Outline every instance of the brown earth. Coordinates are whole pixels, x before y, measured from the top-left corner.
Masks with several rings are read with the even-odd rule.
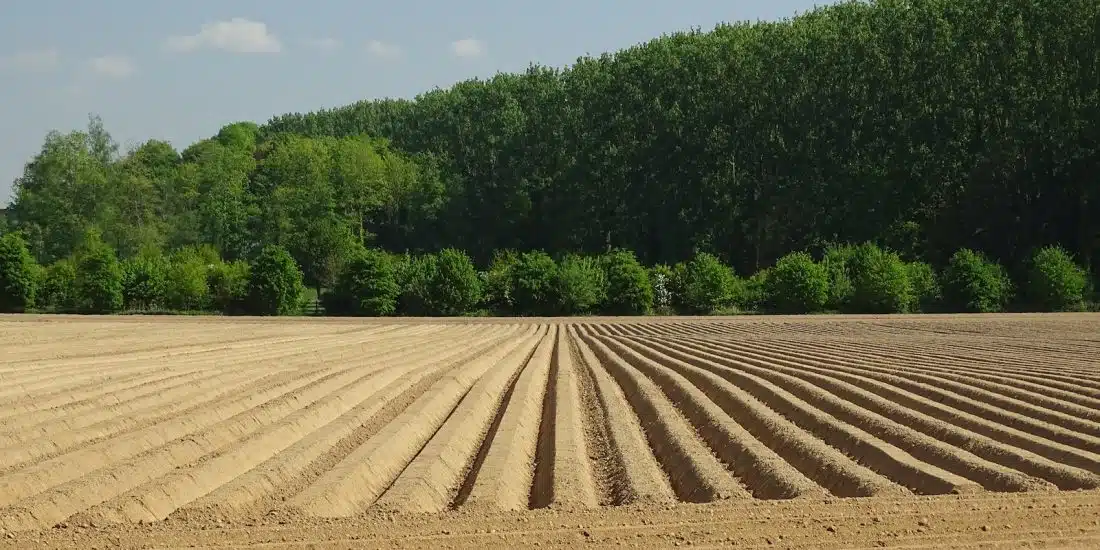
[[[149,317],[0,316],[0,548],[210,547],[249,546],[277,548],[594,546],[816,548],[865,547],[1100,548],[1100,314],[1051,315],[382,320]]]

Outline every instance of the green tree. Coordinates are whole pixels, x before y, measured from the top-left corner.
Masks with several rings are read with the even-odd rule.
[[[480,278],[474,265],[466,253],[455,249],[443,249],[435,258],[434,265],[435,269],[431,272],[428,282],[431,310],[434,315],[449,316],[458,316],[472,313],[482,298]]]
[[[230,262],[219,262],[207,271],[207,283],[210,300],[215,309],[221,313],[233,315],[246,313],[250,275],[250,265],[242,259]]]
[[[715,256],[707,253],[699,253],[687,264],[684,272],[683,288],[684,304],[692,313],[701,314],[710,314],[730,305],[734,302],[734,293],[737,280],[730,268],[726,266]]]
[[[784,256],[767,273],[766,290],[770,306],[774,311],[781,313],[812,313],[821,311],[826,305],[829,295],[829,276],[824,266],[815,262],[810,255],[802,252],[796,252]]]
[[[37,302],[40,307],[44,306],[58,313],[75,311],[79,303],[76,262],[70,258],[63,258],[49,265],[44,271]]]
[[[906,313],[914,301],[914,292],[906,265],[896,253],[884,250],[870,242],[856,247],[847,262],[853,289],[850,300],[849,309],[857,313]]]
[[[277,245],[266,245],[253,261],[249,269],[247,308],[247,313],[254,315],[293,315],[300,312],[301,298],[304,291],[302,271],[287,250]]]
[[[978,313],[1001,312],[1012,298],[1014,287],[1006,272],[1002,266],[987,259],[983,254],[967,249],[961,249],[952,255],[944,274],[943,288],[946,305],[954,311]]]
[[[510,270],[513,307],[513,312],[523,315],[553,315],[560,304],[560,298],[556,292],[559,287],[555,284],[558,277],[558,265],[547,253],[540,251],[522,253]]]
[[[651,311],[654,298],[653,288],[646,269],[638,261],[633,252],[625,250],[615,250],[601,257],[601,263],[607,277],[608,285],[608,297],[605,303],[605,309],[610,315],[643,315]]]
[[[121,263],[124,307],[129,310],[154,310],[165,306],[168,279],[169,265],[165,258],[158,253],[150,253],[127,259]]]
[[[365,249],[356,254],[340,275],[334,289],[324,296],[324,306],[327,313],[337,315],[366,316],[386,316],[395,314],[401,289],[397,282],[393,262],[390,256],[382,251],[374,249]]]
[[[206,247],[186,247],[174,253],[169,257],[165,270],[165,299],[169,308],[179,311],[200,311],[208,309],[211,305],[208,282],[208,272],[222,262],[213,247]]]
[[[37,266],[20,234],[16,233],[7,233],[0,237],[0,312],[7,313],[22,312],[34,306],[37,287],[36,275]]]
[[[939,308],[942,297],[942,292],[938,276],[932,266],[923,262],[911,262],[906,265],[907,274],[913,291],[912,296],[912,302],[909,307],[910,311],[918,312],[933,312]]]
[[[599,311],[607,297],[607,276],[596,258],[568,255],[563,258],[555,272],[554,289],[553,293],[559,300],[558,311],[565,315],[580,315]]]
[[[102,240],[97,230],[89,230],[75,252],[75,282],[76,308],[83,313],[100,314],[115,313],[123,308],[123,272],[113,249]]]
[[[1057,246],[1048,246],[1036,250],[1031,258],[1028,275],[1028,297],[1035,307],[1045,311],[1073,311],[1083,309],[1089,282],[1087,272],[1079,266],[1065,249]]]

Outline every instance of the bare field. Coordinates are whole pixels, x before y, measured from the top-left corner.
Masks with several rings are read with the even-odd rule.
[[[0,548],[262,546],[275,548],[412,547],[618,546],[863,547],[1100,547],[1100,314],[1057,315],[386,320],[0,316]]]

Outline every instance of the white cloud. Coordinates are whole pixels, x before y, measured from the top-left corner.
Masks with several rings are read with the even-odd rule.
[[[26,70],[29,71],[42,71],[51,70],[57,67],[60,61],[60,54],[55,50],[49,49],[47,50],[24,51],[2,56],[0,56],[0,69]]]
[[[307,41],[308,46],[323,52],[331,52],[340,48],[341,44],[337,39],[329,37],[322,38],[314,39]]]
[[[136,67],[130,59],[124,56],[114,55],[107,55],[88,60],[88,67],[95,73],[99,75],[115,78],[124,78],[129,76],[136,72]]]
[[[484,42],[473,38],[458,40],[451,43],[451,49],[453,54],[459,57],[477,57],[486,54],[486,46]]]
[[[198,33],[191,35],[169,37],[164,45],[170,50],[177,52],[191,52],[202,49],[210,49],[221,50],[233,53],[277,53],[281,51],[282,45],[276,36],[270,32],[265,23],[254,21],[244,18],[233,18],[228,20],[202,24]]]
[[[372,40],[367,43],[366,48],[368,53],[374,57],[383,58],[391,58],[398,57],[402,53],[399,46],[382,42],[377,40]]]

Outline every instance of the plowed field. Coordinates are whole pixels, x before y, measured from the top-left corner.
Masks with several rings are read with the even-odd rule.
[[[0,544],[18,548],[260,545],[280,548],[372,546],[446,547],[727,545],[808,548],[862,546],[1100,547],[1100,315],[979,316],[409,320],[0,317]]]

